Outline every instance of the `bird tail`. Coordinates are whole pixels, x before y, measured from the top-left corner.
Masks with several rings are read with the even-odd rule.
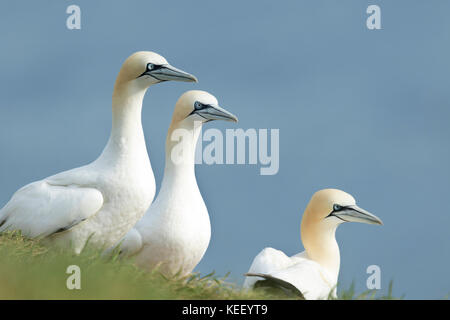
[[[305,299],[301,291],[296,287],[292,284],[288,282],[278,278],[272,276],[268,274],[256,273],[247,273],[243,276],[252,277],[259,277],[265,279],[257,281],[254,285],[254,288],[274,288],[281,289],[285,293],[289,295],[293,295],[297,296],[302,299]]]

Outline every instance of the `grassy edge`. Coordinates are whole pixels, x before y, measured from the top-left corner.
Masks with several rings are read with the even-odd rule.
[[[214,272],[203,276],[197,273],[184,277],[175,276],[170,278],[165,277],[157,270],[145,271],[136,267],[131,259],[118,259],[118,253],[114,252],[108,256],[102,255],[100,250],[88,247],[79,255],[72,254],[60,248],[44,246],[38,241],[24,238],[18,231],[0,234],[0,299],[133,299],[178,300],[190,299],[201,300],[256,300],[288,299],[289,297],[278,292],[258,290],[245,290],[232,283],[227,281],[228,274],[222,277],[217,276]],[[338,299],[394,299],[392,292],[393,282],[391,281],[386,295],[377,298],[374,289],[356,295],[354,282],[349,289],[340,292]],[[81,273],[81,290],[69,290],[66,283],[71,281],[71,274],[66,272],[68,267],[73,265],[79,266]]]

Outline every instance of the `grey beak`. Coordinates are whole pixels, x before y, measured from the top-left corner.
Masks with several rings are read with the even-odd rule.
[[[342,220],[348,222],[357,222],[371,224],[375,224],[382,225],[383,223],[380,218],[361,208],[355,205],[350,206],[346,206],[341,210],[332,214]]]
[[[172,81],[193,82],[198,82],[197,78],[195,76],[174,67],[168,64],[166,64],[157,69],[146,72],[146,74],[151,76],[156,79],[162,81]]]
[[[202,117],[208,121],[217,120],[222,120],[234,122],[238,122],[238,118],[236,116],[224,109],[219,106],[207,105],[205,105],[204,108],[192,111],[193,114],[197,114]]]

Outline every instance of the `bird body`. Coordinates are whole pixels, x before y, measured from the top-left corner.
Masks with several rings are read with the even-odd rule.
[[[209,215],[196,181],[194,169],[194,162],[195,146],[201,128],[189,129],[184,139],[185,148],[182,163],[174,164],[171,159],[171,153],[177,144],[167,139],[166,165],[163,180],[157,197],[144,217],[137,224],[135,229],[141,236],[143,244],[142,250],[136,257],[136,262],[140,265],[151,269],[161,263],[165,264],[161,268],[166,270],[166,274],[175,274],[179,272],[185,274],[190,272],[202,258],[209,244],[211,232]],[[169,131],[169,138],[176,128]]]
[[[134,256],[136,263],[147,269],[152,269],[158,266],[160,271],[168,275],[185,275],[191,272],[202,258],[209,244],[211,233],[211,229],[209,215],[196,181],[195,172],[195,149],[203,122],[220,119],[238,121],[235,117],[219,107],[215,98],[206,92],[197,90],[187,92],[181,96],[176,105],[172,121],[166,138],[166,161],[163,180],[157,197],[154,202],[144,216],[119,244],[123,255]]]
[[[356,206],[354,198],[345,192],[335,189],[324,189],[315,193],[308,205],[303,216],[301,227],[301,236],[305,251],[290,257],[278,250],[267,248],[260,252],[255,258],[246,276],[244,287],[248,288],[257,287],[260,280],[295,293],[309,300],[325,299],[337,296],[336,289],[340,265],[340,257],[339,248],[335,236],[336,229],[342,222],[360,222],[372,224],[383,224],[379,218]]]
[[[115,83],[112,104],[112,129],[108,143],[99,158],[87,165],[57,174],[25,186],[16,192],[11,199],[0,211],[0,232],[7,230],[21,230],[25,236],[33,238],[43,238],[48,242],[71,247],[78,253],[82,250],[89,238],[90,243],[100,247],[109,247],[124,235],[144,213],[151,203],[155,193],[155,181],[147,151],[141,121],[142,102],[148,86],[163,81],[153,77],[148,69],[148,65],[162,65],[171,71],[177,70],[178,74],[194,81],[194,77],[169,66],[164,58],[152,52],[137,52],[126,60]]]
[[[185,274],[190,273],[202,258],[209,244],[211,233],[210,221],[208,212],[194,177],[180,177],[165,178],[160,192],[147,215],[137,224],[136,229],[141,236],[144,244],[141,251],[136,257],[136,262],[141,266],[152,268],[162,263],[161,268],[167,274]]]
[[[336,297],[336,289],[335,285],[337,281],[326,269],[316,262],[310,259],[305,251],[290,257],[283,252],[272,248],[265,248],[256,256],[247,274],[244,284],[244,288],[249,288],[254,286],[259,281],[258,278],[264,278],[268,275],[276,279],[279,279],[291,284],[298,290],[305,299],[317,299],[317,297],[326,298],[329,296]]]

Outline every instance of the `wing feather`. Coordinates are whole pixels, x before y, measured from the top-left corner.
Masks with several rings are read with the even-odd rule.
[[[266,248],[259,253],[255,258],[246,276],[244,287],[247,288],[253,287],[260,281],[267,281],[259,285],[270,285],[283,288],[307,299],[327,299],[331,292],[331,296],[335,295],[335,284],[324,268],[314,261],[310,260],[305,252],[289,257],[281,251],[271,248]]]
[[[291,260],[284,252],[269,247],[262,250],[254,259],[248,273],[259,274],[268,274],[273,271],[288,267],[292,264]],[[244,288],[249,288],[253,286],[258,279],[254,277],[246,277],[244,284]]]
[[[43,237],[70,229],[92,216],[100,210],[103,205],[103,197],[100,191],[91,187],[84,187],[70,184],[68,185],[54,185],[45,180],[41,180],[27,185],[20,189],[13,195],[11,199],[0,211],[0,232],[7,230],[21,230],[24,235],[32,238],[39,237]]]

